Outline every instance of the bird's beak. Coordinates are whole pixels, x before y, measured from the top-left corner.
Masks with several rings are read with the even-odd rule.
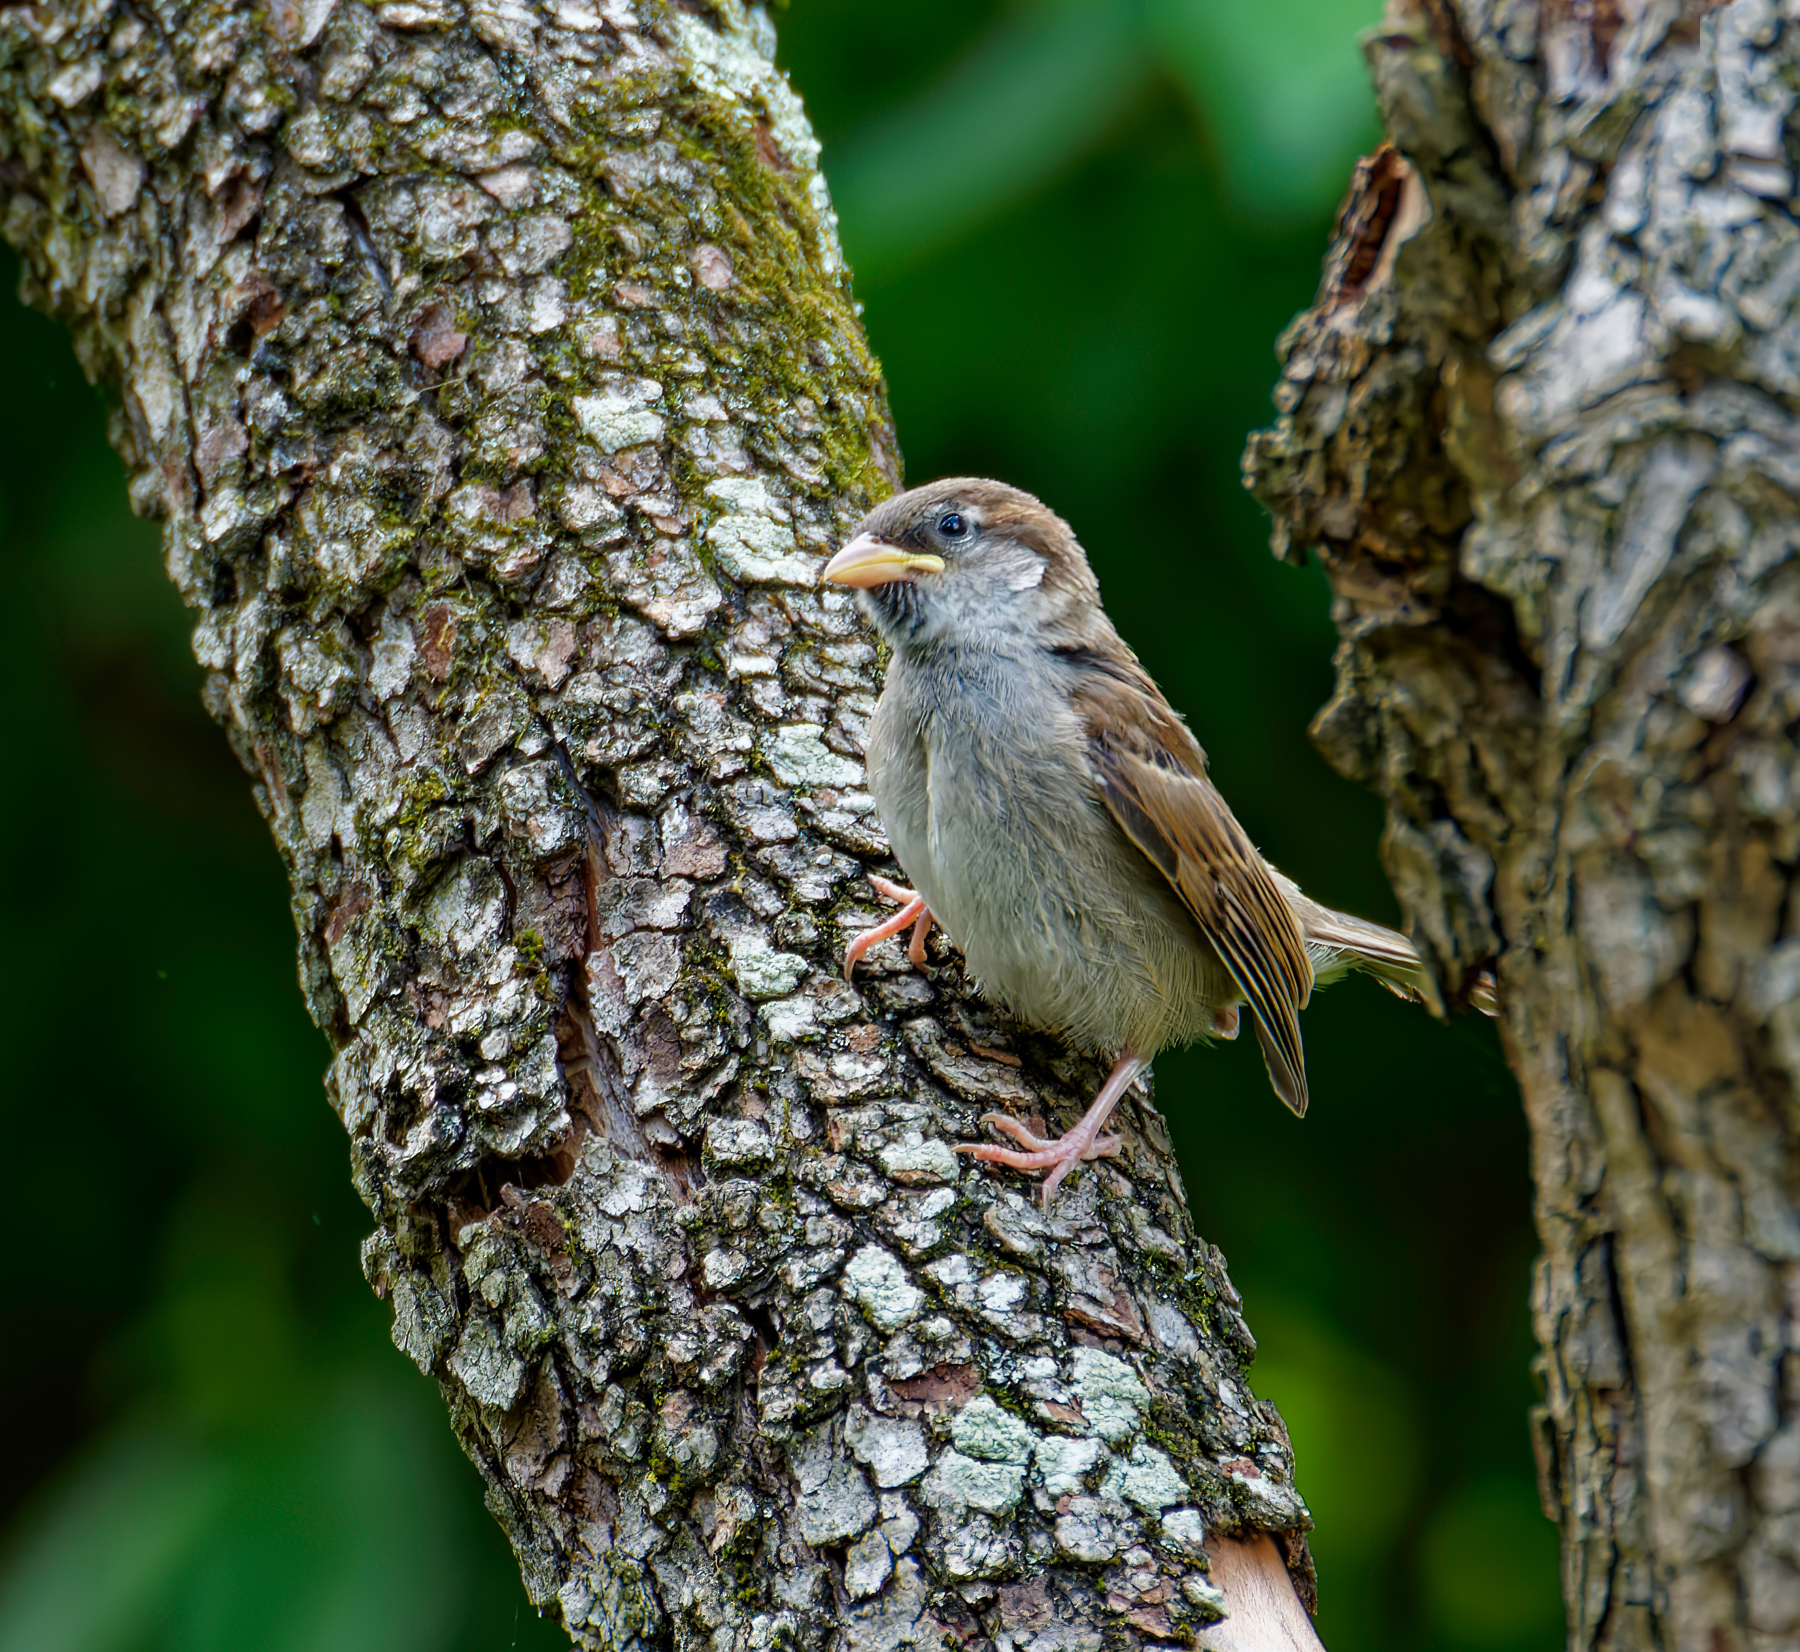
[[[864,533],[857,536],[833,557],[821,573],[822,580],[854,588],[867,588],[897,581],[912,581],[921,573],[943,571],[945,564],[939,556],[913,553]]]

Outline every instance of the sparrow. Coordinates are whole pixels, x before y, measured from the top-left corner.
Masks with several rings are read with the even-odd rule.
[[[1104,1130],[1113,1108],[1160,1050],[1200,1039],[1234,1039],[1247,1007],[1275,1092],[1297,1116],[1307,1112],[1308,1092],[1299,1019],[1313,989],[1360,968],[1401,996],[1420,1001],[1431,993],[1419,955],[1405,936],[1318,904],[1263,859],[1211,780],[1202,748],[1107,618],[1088,559],[1068,524],[1034,497],[997,481],[952,477],[892,497],[869,514],[821,575],[848,588],[891,652],[886,679],[865,743],[868,785],[908,888],[874,877],[870,883],[901,910],[848,943],[845,979],[872,945],[911,926],[909,958],[920,967],[933,922],[958,946],[980,991],[1010,1012],[1114,1063],[1082,1120],[1060,1137],[1046,1140],[1004,1113],[982,1119],[1018,1144],[962,1143],[957,1151],[1021,1171],[1042,1170],[1044,1206],[1076,1164],[1118,1153],[1123,1139]],[[1491,1008],[1491,980],[1474,997]]]

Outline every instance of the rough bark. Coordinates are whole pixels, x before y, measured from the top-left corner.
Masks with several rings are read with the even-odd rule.
[[[1800,230],[1794,218],[1800,35],[1791,5],[1427,0],[1395,7],[1366,43],[1393,146],[1364,166],[1315,306],[1285,336],[1280,426],[1251,442],[1248,476],[1276,514],[1278,552],[1314,547],[1332,575],[1340,636],[1337,691],[1316,726],[1327,753],[1389,801],[1386,860],[1419,940],[1450,990],[1497,957],[1509,1050],[1530,1118],[1541,1254],[1532,1296],[1545,1398],[1535,1420],[1546,1512],[1561,1523],[1570,1647],[1792,1647],[1800,1636],[1800,1394],[1795,1137],[1800,1123],[1800,941],[1792,897],[1800,840],[1794,740],[1800,691]]]
[[[845,598],[815,589],[822,553],[897,476],[881,380],[859,329],[811,136],[759,11],[614,0],[279,0],[276,5],[91,3],[0,10],[0,181],[29,299],[66,320],[88,374],[119,388],[114,430],[138,509],[165,519],[168,569],[193,613],[206,699],[244,763],[291,876],[303,991],[335,1053],[327,1081],[375,1227],[363,1254],[401,1350],[437,1380],[537,1602],[586,1647],[1007,1644],[1080,1647],[1188,1638],[1219,1613],[1203,1541],[1267,1585],[1271,1530],[1310,1599],[1304,1513],[1281,1420],[1245,1384],[1253,1345],[1219,1257],[1194,1236],[1157,1116],[1138,1105],[1125,1156],[1083,1176],[1046,1220],[1016,1177],[974,1170],[950,1151],[989,1106],[1068,1118],[1100,1075],[982,1011],[950,960],[920,977],[889,946],[854,988],[837,977],[843,936],[876,910],[861,876],[883,853],[858,757],[879,663]]]

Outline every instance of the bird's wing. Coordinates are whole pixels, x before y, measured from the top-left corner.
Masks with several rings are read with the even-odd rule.
[[[1071,698],[1086,735],[1088,764],[1111,814],[1124,832],[1169,881],[1249,1002],[1273,1088],[1296,1115],[1305,1115],[1308,1095],[1298,1014],[1310,996],[1314,976],[1305,939],[1273,872],[1256,850],[1206,773],[1205,754],[1136,661],[1087,655]]]

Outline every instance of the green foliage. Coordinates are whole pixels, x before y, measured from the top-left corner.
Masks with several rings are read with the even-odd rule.
[[[1036,4],[932,18],[938,33],[974,35],[944,70],[908,95],[867,106],[848,124],[841,156],[827,150],[826,167],[842,216],[849,260],[864,284],[942,252],[975,225],[1013,205],[1107,142],[1128,110],[1163,82],[1185,92],[1235,209],[1255,222],[1314,224],[1341,192],[1352,160],[1379,135],[1354,35],[1377,11],[1362,0],[1278,0],[1251,8],[1194,0],[1044,0]],[[859,61],[844,90],[867,84],[868,60],[894,25],[854,16],[845,32],[855,34]],[[835,6],[828,0],[801,0],[783,38],[792,56],[810,56],[814,20]],[[802,85],[823,136],[830,137],[839,91],[824,92]]]
[[[1541,1585],[1542,1569],[1553,1558],[1542,1527],[1503,1474],[1485,1474],[1453,1489],[1433,1513],[1421,1550],[1421,1573],[1428,1614],[1437,1636],[1436,1645],[1445,1649],[1510,1647],[1524,1643],[1551,1646],[1559,1639],[1561,1619],[1554,1600],[1547,1600]]]
[[[303,1018],[280,872],[242,776],[198,705],[198,676],[152,528],[129,518],[99,405],[50,322],[0,304],[0,543],[10,601],[0,609],[0,683],[13,781],[0,826],[12,882],[0,914],[9,1078],[0,1103],[14,1162],[5,1318],[18,1356],[0,1366],[13,1435],[1,1486],[11,1525],[0,1555],[0,1652],[127,1652],[243,1645],[426,1652],[564,1644],[535,1618],[432,1388],[394,1351],[356,1263],[368,1219],[347,1186],[344,1137],[317,1083],[326,1050]],[[1375,128],[1353,33],[1376,18],[1377,0],[1042,0],[1035,4],[796,0],[779,18],[783,54],[817,123],[871,342],[887,371],[910,476],[987,471],[1038,491],[1074,523],[1093,555],[1114,616],[1211,752],[1218,778],[1262,848],[1320,898],[1393,919],[1377,859],[1378,805],[1325,771],[1303,730],[1329,689],[1332,636],[1321,577],[1276,566],[1236,470],[1245,431],[1268,419],[1275,333],[1310,297],[1339,187]],[[1355,981],[1320,995],[1305,1023],[1315,1105],[1301,1123],[1272,1098],[1250,1041],[1159,1061],[1159,1099],[1175,1131],[1199,1228],[1228,1254],[1261,1350],[1252,1380],[1290,1419],[1317,1531],[1325,1642],[1334,1650],[1548,1647],[1556,1637],[1554,1533],[1537,1512],[1526,1430],[1530,1232],[1524,1122],[1489,1028],[1443,1027]]]

